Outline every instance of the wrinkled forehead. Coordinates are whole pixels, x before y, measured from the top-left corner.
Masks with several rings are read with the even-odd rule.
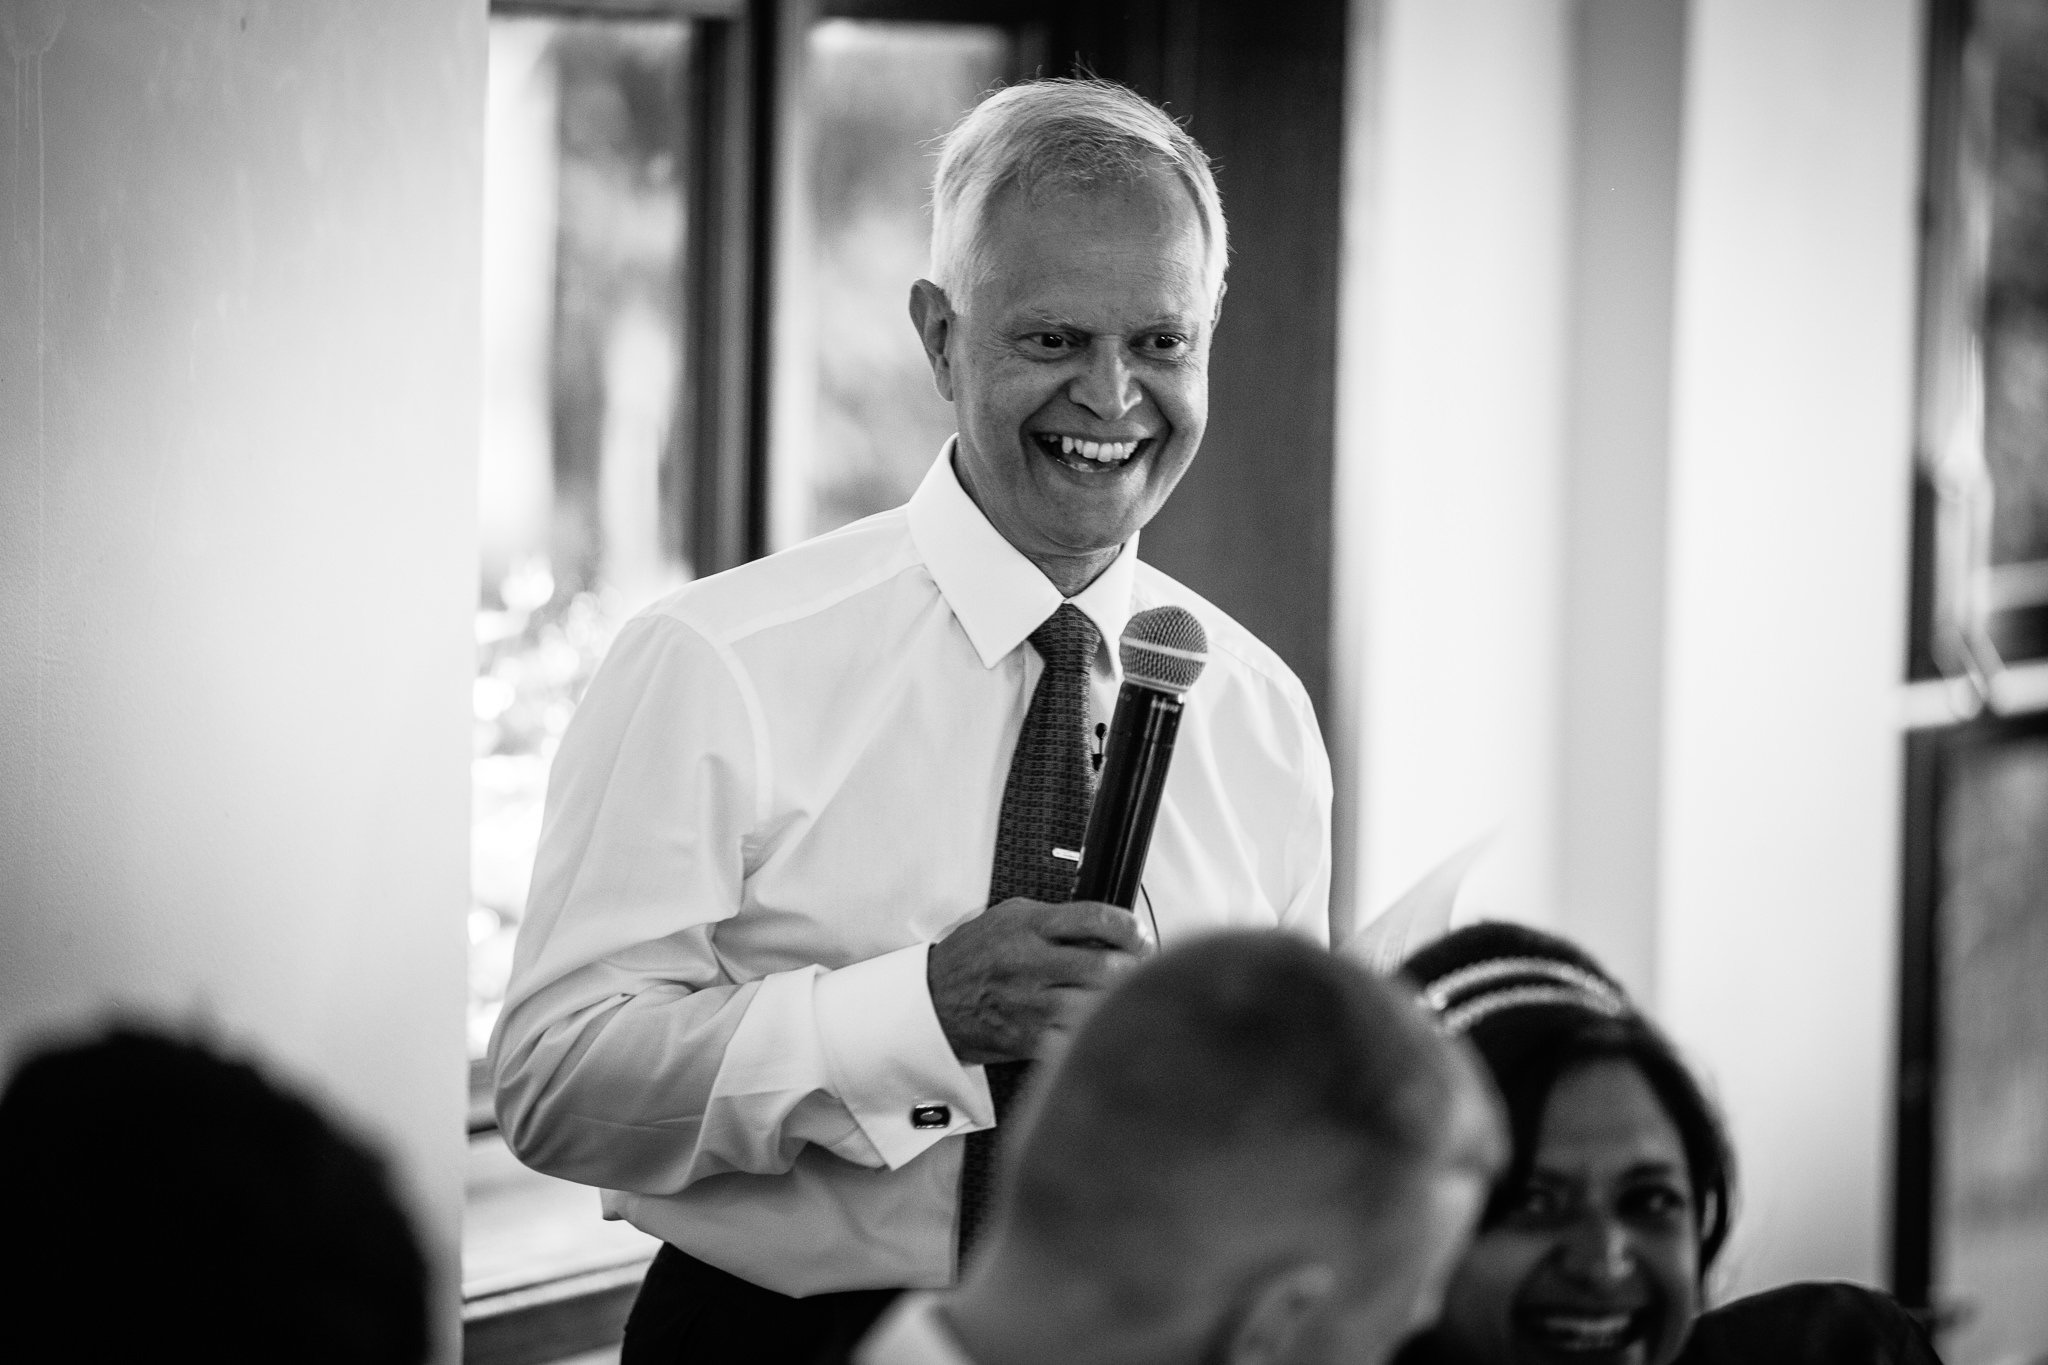
[[[1202,201],[1182,170],[1164,157],[1148,157],[1123,170],[1086,176],[1011,177],[996,185],[980,209],[976,246],[984,271],[1013,264],[1001,257],[1014,254],[1038,225],[1071,217],[1101,218],[1109,208],[1119,209],[1122,221],[1146,225],[1164,249],[1183,233],[1187,233],[1198,256],[1205,287],[1212,296],[1220,291],[1222,267],[1217,251],[1217,227],[1204,212]]]

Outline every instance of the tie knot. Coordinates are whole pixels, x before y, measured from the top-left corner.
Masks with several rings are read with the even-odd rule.
[[[1028,637],[1051,671],[1086,673],[1101,637],[1091,618],[1070,602],[1065,602]]]

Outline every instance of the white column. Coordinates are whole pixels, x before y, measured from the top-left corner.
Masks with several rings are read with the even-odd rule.
[[[1671,368],[1680,136],[1684,83],[1685,0],[1579,0],[1576,29],[1569,423],[1565,461],[1558,927],[1593,953],[1641,999],[1653,1001],[1657,906]]]
[[[1544,921],[1554,916],[1558,642],[1571,6],[1559,0],[1361,0],[1353,5],[1337,467],[1335,712],[1330,726],[1350,811],[1339,839],[1349,838],[1350,895],[1338,914],[1367,919],[1452,851],[1491,832],[1499,841],[1467,893],[1477,908]]]
[[[1910,0],[1703,0],[1692,7],[1688,40],[1675,371],[1658,995],[1664,1016],[1706,1072],[1726,1107],[1743,1162],[1743,1198],[1728,1270],[1736,1288],[1813,1275],[1882,1279],[1895,1021],[1900,741],[1896,727],[1906,605],[1921,6]]]
[[[0,489],[0,1052],[3,1068],[44,1034],[93,1026],[114,1008],[190,1027],[256,1054],[375,1140],[393,1160],[435,1270],[440,1360],[455,1359],[464,1100],[463,1000],[472,619],[477,576],[478,305],[485,8],[480,0],[364,0],[346,5],[264,6],[196,0],[156,10],[22,0],[0,14]]]

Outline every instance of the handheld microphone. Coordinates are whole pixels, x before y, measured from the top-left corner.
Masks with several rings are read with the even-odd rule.
[[[1130,909],[1135,904],[1182,711],[1182,698],[1206,666],[1208,645],[1204,628],[1193,614],[1175,605],[1138,612],[1128,623],[1118,649],[1125,676],[1111,724],[1072,898],[1099,901]]]

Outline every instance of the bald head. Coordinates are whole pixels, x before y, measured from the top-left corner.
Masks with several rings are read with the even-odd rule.
[[[989,1273],[1005,1274],[1001,1263],[1070,1266],[1107,1316],[1212,1338],[1290,1268],[1320,1267],[1317,1292],[1363,1312],[1366,1300],[1378,1302],[1372,1332],[1396,1342],[1414,1314],[1427,1311],[1505,1152],[1499,1124],[1483,1081],[1402,990],[1307,942],[1276,932],[1227,932],[1168,951],[1136,971],[1096,1008],[1029,1107],[1000,1212]],[[1444,1243],[1440,1254],[1417,1254],[1425,1233]],[[1377,1352],[1348,1337],[1343,1349],[1370,1360]]]

